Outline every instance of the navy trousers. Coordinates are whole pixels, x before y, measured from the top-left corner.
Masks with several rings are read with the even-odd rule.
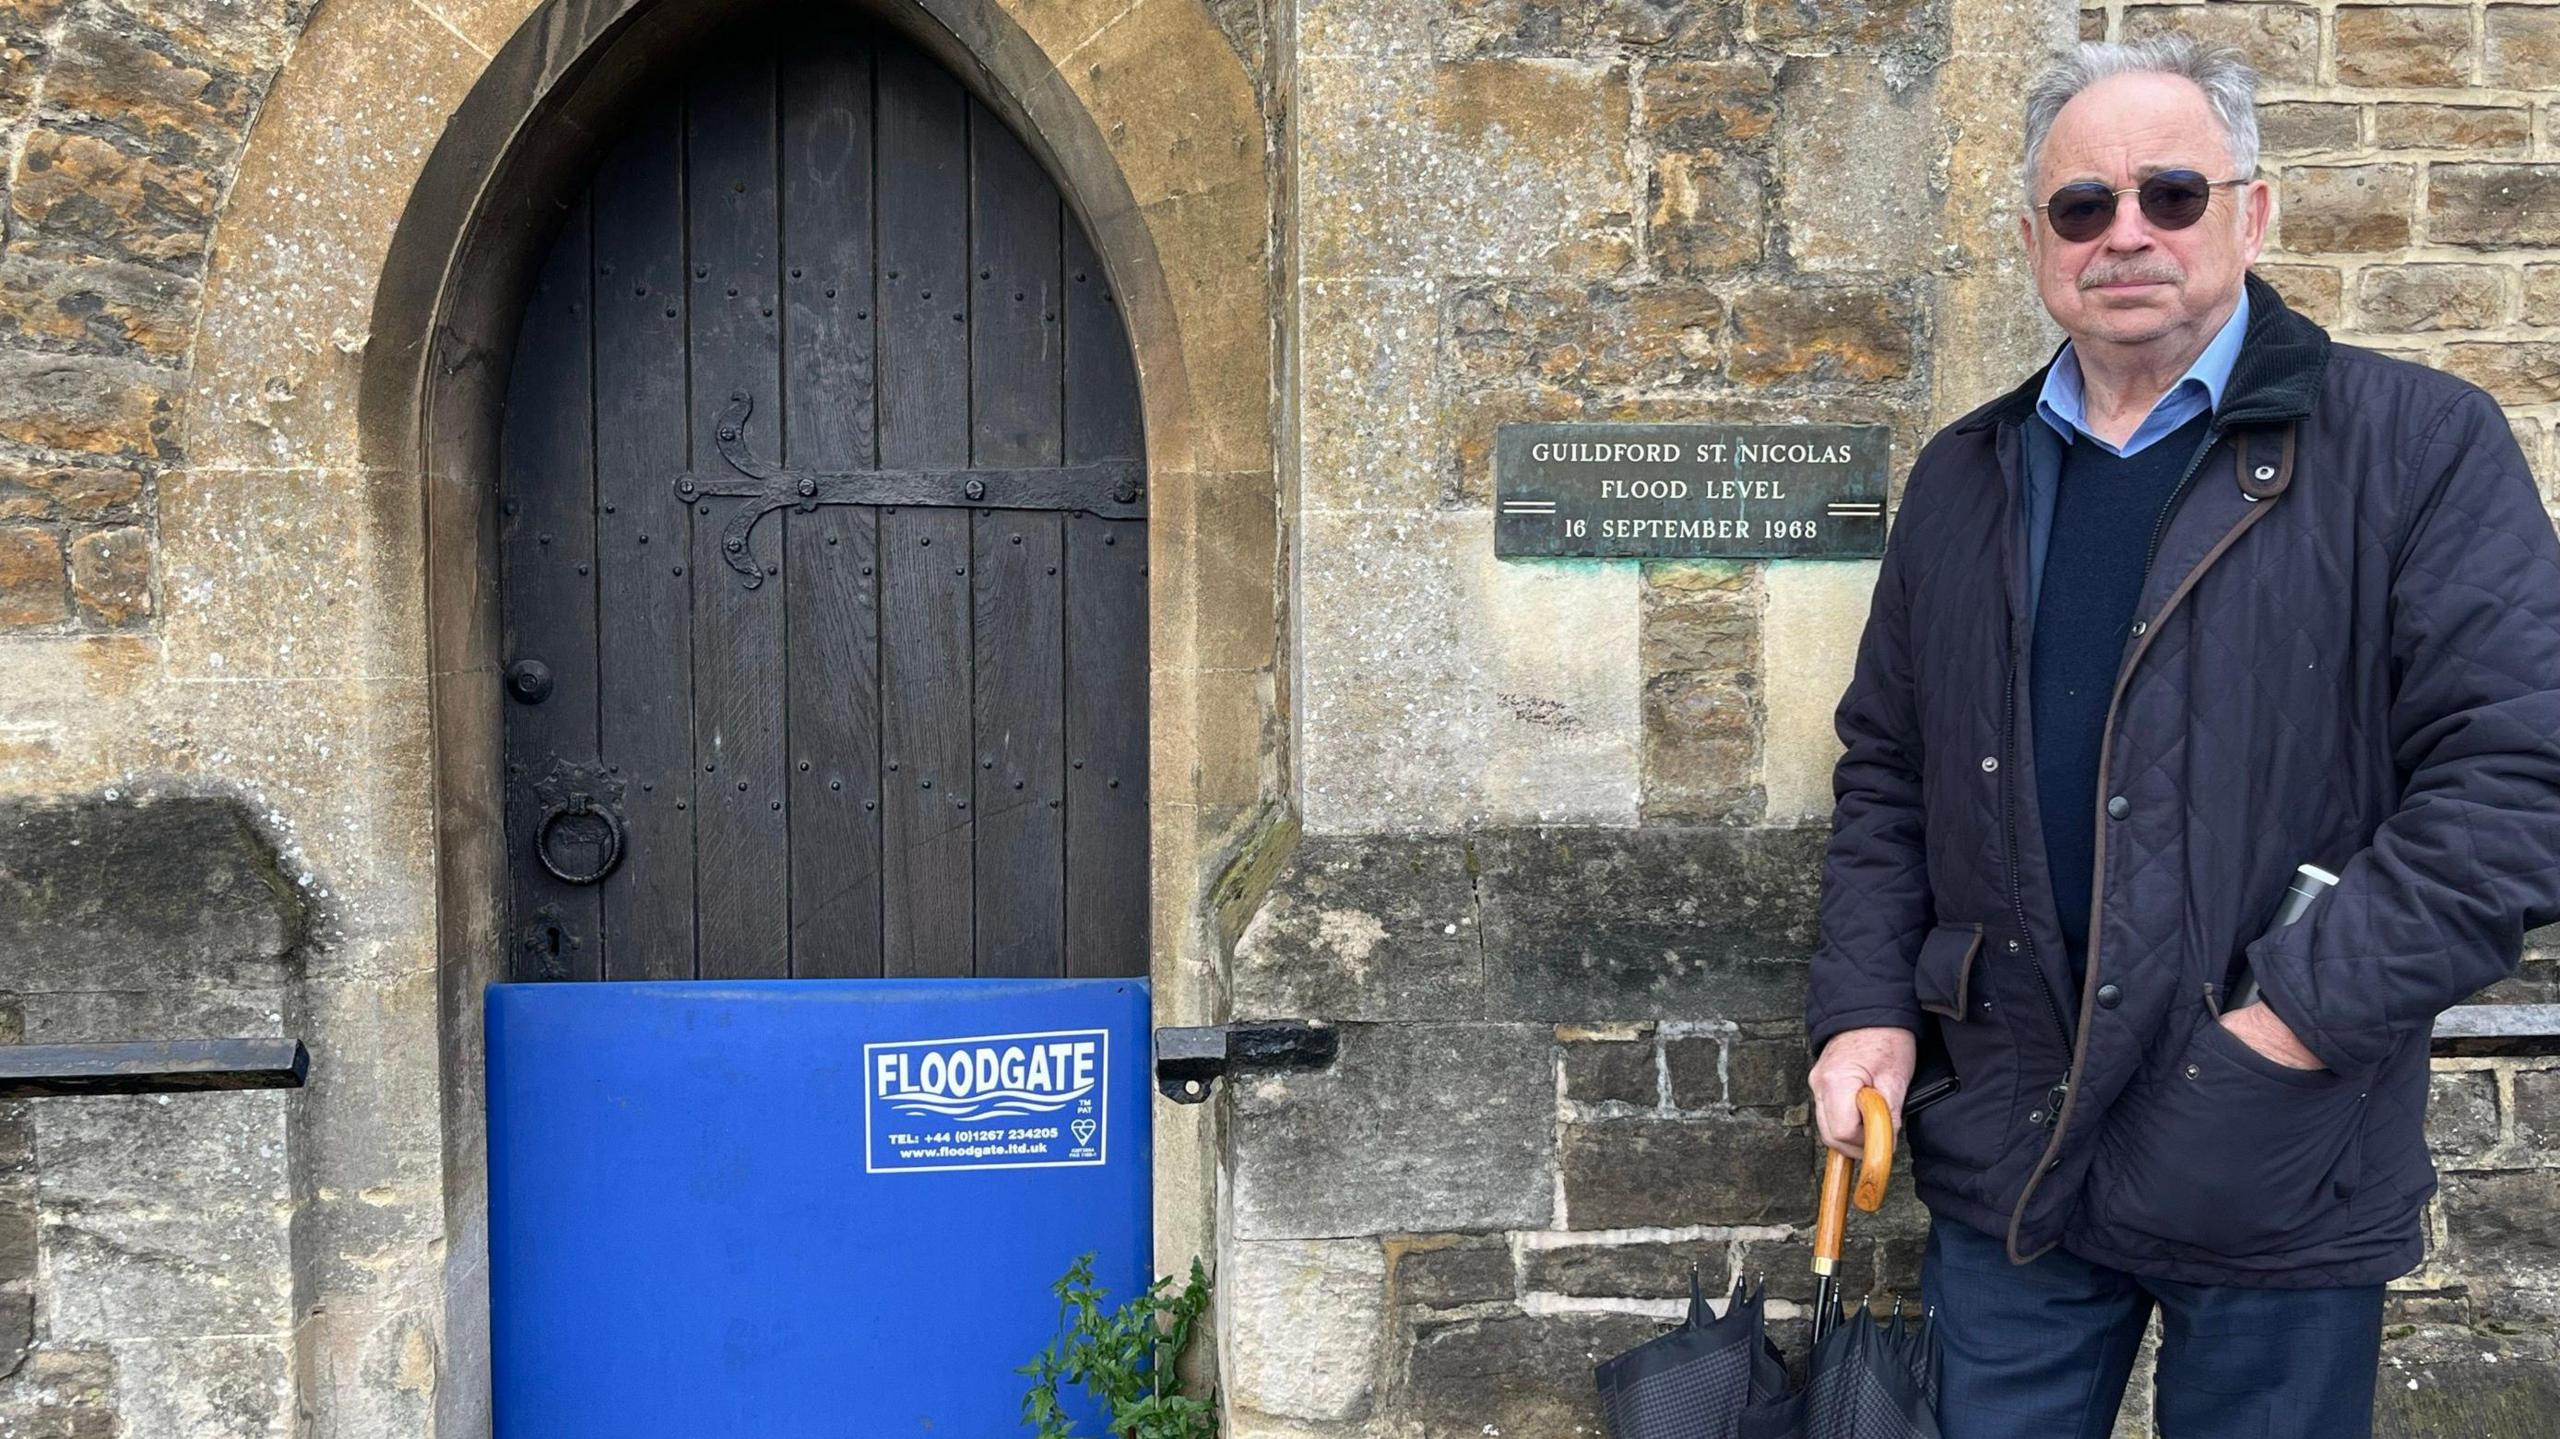
[[[2163,1331],[2156,1372],[2156,1416],[2161,1439],[2370,1439],[2384,1293],[2382,1286],[2284,1290],[2186,1284],[2140,1278],[2054,1249],[2023,1266],[2009,1263],[2002,1241],[1941,1218],[1932,1222],[1923,1263],[1923,1299],[1936,1309],[1945,1343],[1941,1422],[1946,1439],[2108,1439],[2153,1305],[2161,1310]]]

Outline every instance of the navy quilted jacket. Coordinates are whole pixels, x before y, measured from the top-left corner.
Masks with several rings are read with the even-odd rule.
[[[2039,827],[2026,693],[2025,537],[2019,509],[2038,378],[1945,430],[1919,456],[1892,529],[1837,731],[1844,741],[1807,1014],[1812,1046],[1854,1026],[1899,1025],[1921,1033],[1925,1066],[1952,1066],[1958,1092],[1908,1121],[1919,1194],[1936,1212],[2002,1237],[2019,1263],[2055,1246],[2136,1273],[2194,1282],[2296,1287],[2381,1282],[2422,1259],[2421,1207],[2436,1185],[2423,1131],[2431,1018],[2514,968],[2525,929],[2560,918],[2560,546],[2501,410],[2478,388],[2426,368],[2338,344],[2251,277],[2251,323],[2210,442],[2171,503],[2128,634],[2102,745],[2086,979],[2072,989]],[[2272,1006],[2328,1068],[2294,1071],[2255,1054],[2214,1021],[2223,989],[2245,955]],[[2296,866],[2309,861],[2341,877],[2297,925],[2262,936]]]

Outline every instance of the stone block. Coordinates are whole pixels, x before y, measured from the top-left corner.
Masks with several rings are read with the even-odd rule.
[[[117,1376],[114,1356],[102,1346],[50,1346],[31,1352],[0,1385],[0,1433],[15,1439],[128,1439],[134,1433],[122,1424],[116,1410]]]
[[[2484,68],[2486,83],[2495,87],[2534,90],[2550,88],[2554,74],[2560,74],[2560,10],[2546,4],[2491,4],[2484,11]]]
[[[1465,843],[1447,838],[1313,837],[1303,840],[1239,939],[1233,969],[1235,1013],[1244,1016],[1358,1020],[1471,1018],[1481,1012],[1484,964]]]
[[[279,871],[274,851],[236,802],[218,798],[174,797],[142,800],[24,801],[0,807],[0,952],[13,956],[11,986],[22,991],[125,989],[270,988],[284,983],[304,918],[298,891]]]
[[[1644,749],[1643,754],[1644,808],[1648,818],[1747,823],[1760,817],[1763,800],[1757,774],[1763,713],[1757,675],[1748,671],[1714,672],[1683,671],[1648,677],[1643,696]]]
[[[1448,0],[1434,27],[1434,51],[1440,58],[1456,60],[1526,56],[1573,56],[1588,49],[1596,17],[1593,7],[1576,0]]]
[[[2433,5],[2405,6],[2341,5],[2335,12],[2336,81],[2346,86],[2403,88],[2462,85],[2468,80],[2473,54],[2469,7]]]
[[[127,625],[148,616],[153,611],[153,553],[148,532],[139,526],[122,526],[81,534],[73,543],[70,554],[71,592],[84,618],[109,627]]]
[[[1405,1365],[1403,1407],[1416,1439],[1478,1439],[1487,1435],[1547,1436],[1596,1435],[1602,1431],[1590,1371],[1598,1362],[1652,1338],[1669,1327],[1661,1321],[1623,1313],[1564,1313],[1560,1314],[1507,1314],[1417,1326]]]
[[[49,1334],[58,1342],[219,1335],[281,1334],[292,1321],[293,1250],[288,1235],[293,1200],[286,1168],[286,1097],[269,1091],[185,1096],[84,1099],[76,1110],[48,1105],[36,1117],[38,1150],[45,1156],[41,1217],[48,1286]]]
[[[1809,271],[1904,275],[1928,269],[1939,240],[1939,198],[1930,185],[1939,137],[1932,123],[1935,87],[1927,83],[1896,83],[1884,63],[1859,59],[1790,59],[1780,75],[1779,106],[1785,122],[1778,131],[1779,210],[1790,258]],[[1827,0],[1821,9],[1838,14],[1858,7]]]
[[[1490,509],[1493,502],[1493,457],[1498,426],[1505,423],[1549,422],[1577,418],[1583,414],[1584,399],[1574,391],[1558,386],[1534,382],[1522,388],[1465,388],[1449,398],[1439,430],[1441,445],[1437,505],[1444,509]]]
[[[0,526],[0,626],[28,626],[50,624],[66,618],[69,612],[64,552],[59,533],[49,528],[29,525]]]
[[[1687,1299],[1693,1267],[1703,1293],[1712,1302],[1720,1302],[1730,1291],[1731,1242],[1720,1238],[1605,1244],[1578,1243],[1540,1244],[1524,1251],[1523,1291],[1576,1297],[1621,1298],[1660,1301]]]
[[[2560,263],[2527,264],[2523,271],[2523,296],[2521,318],[2525,324],[2545,326],[2560,326]]]
[[[0,495],[26,495],[38,501],[30,516],[50,520],[89,522],[136,519],[144,488],[144,473],[139,467],[15,467],[0,471]]]
[[[2253,267],[2254,273],[2274,287],[2288,305],[2324,327],[2333,328],[2339,324],[2341,315],[2342,276],[2339,270],[2332,266],[2301,264],[2263,263]]]
[[[2430,168],[2428,198],[2428,238],[2435,243],[2494,250],[2560,245],[2560,164],[2439,164]]]
[[[150,264],[104,260],[61,260],[26,254],[0,255],[0,334],[32,341],[48,349],[120,356],[166,363],[179,358],[192,334],[198,285],[194,278]]]
[[[1890,50],[1897,52],[1944,53],[1948,9],[1943,0],[1793,0],[1751,0],[1753,32],[1761,43],[1792,49],[1816,48],[1832,53]]]
[[[2526,1148],[2548,1154],[2560,1153],[2560,1068],[2518,1069],[2513,1076],[2514,1118],[2518,1143]]]
[[[1725,1058],[1726,1100],[1739,1107],[1780,1110],[1810,1102],[1806,1082],[1809,1060],[1801,1032],[1784,1037],[1737,1036],[1727,1041]]]
[[[187,1439],[288,1439],[297,1432],[296,1396],[289,1337],[281,1334],[270,1338],[163,1339],[118,1346],[119,1367],[117,1405],[129,1435],[183,1436]]]
[[[17,1372],[34,1342],[34,1295],[26,1291],[0,1290],[0,1385]]]
[[[2421,264],[2368,267],[2359,273],[2357,305],[2363,329],[2387,332],[2410,332],[2483,329],[2498,324],[2504,316],[2507,272],[2503,267],[2459,264]]]
[[[1672,1107],[1682,1110],[1702,1110],[1725,1104],[1724,1045],[1720,1036],[1704,1034],[1665,1039],[1664,1046],[1664,1065],[1669,1077]]]
[[[1833,717],[1854,669],[1856,647],[1872,602],[1878,564],[1859,561],[1812,561],[1771,564],[1767,578],[1768,608],[1763,621],[1765,651],[1787,660],[1769,668],[1762,781],[1768,797],[1767,818],[1771,823],[1827,821],[1833,808],[1832,777],[1841,749]]]
[[[2560,402],[2560,341],[2501,342],[2463,342],[2446,347],[2443,357],[2444,368],[2483,387],[2504,404],[2531,405]]]
[[[1812,949],[1823,835],[1809,831],[1656,828],[1629,831],[1577,830],[1500,831],[1478,838],[1480,886],[1491,1018],[1566,1022],[1684,1019],[1785,1019],[1801,1013],[1805,957]]]
[[[1769,212],[1767,171],[1756,156],[1675,150],[1656,152],[1648,184],[1649,238],[1654,264],[1664,274],[1679,277],[1717,276],[1758,262],[1764,251]]]
[[[2259,104],[2258,108],[2262,155],[2283,156],[2354,150],[2360,146],[2361,108],[2352,104],[2290,101]]]
[[[1412,510],[1436,499],[1432,422],[1442,401],[1442,387],[1431,358],[1438,342],[1437,288],[1421,281],[1365,280],[1312,281],[1300,289],[1300,461],[1302,494],[1310,508]]]
[[[1708,1119],[1630,1118],[1567,1123],[1560,1148],[1566,1227],[1579,1230],[1783,1222],[1808,1210],[1813,1192],[1814,1143],[1804,1128],[1746,1115]]]
[[[0,1286],[29,1281],[36,1277],[38,1265],[38,1220],[32,1184],[0,1178]],[[5,1372],[6,1364],[0,1362],[0,1372]]]
[[[1235,1233],[1242,1239],[1329,1237],[1421,1231],[1545,1227],[1553,1206],[1554,1090],[1550,1030],[1540,1025],[1343,1025],[1339,1059],[1327,1071],[1251,1077],[1236,1088],[1233,1105]]]
[[[2325,167],[2291,167],[2284,170],[2277,223],[2284,248],[2296,254],[2373,252],[2398,248],[2410,243],[2413,171],[2405,164]]]
[[[1646,388],[1693,384],[1716,372],[1724,320],[1724,301],[1713,291],[1691,285],[1650,285],[1632,288],[1548,282],[1491,281],[1462,287],[1450,294],[1444,327],[1451,382],[1481,385],[1534,384],[1566,386],[1581,391],[1638,386]]]
[[[1779,111],[1777,77],[1769,67],[1755,60],[1711,61],[1672,59],[1647,66],[1641,84],[1646,139],[1655,150],[1735,152],[1759,149],[1775,129]]]
[[[2521,108],[2410,103],[2377,105],[2375,132],[2378,145],[2387,150],[2424,149],[2463,152],[2464,158],[2503,153],[2522,155],[2530,141],[2531,111]]]
[[[33,448],[90,455],[125,461],[172,461],[178,456],[171,397],[172,372],[125,357],[0,352],[0,438]]]
[[[2560,1185],[2549,1169],[2453,1173],[2444,1176],[2439,1199],[2448,1241],[2437,1263],[2456,1270],[2496,1274],[2502,1289],[2560,1290]]]
[[[1917,347],[1918,307],[1906,289],[1862,287],[1760,286],[1739,292],[1731,299],[1734,327],[1726,368],[1727,377],[1745,385],[1768,386],[1791,382],[1870,385],[1900,380],[1912,371]]]
[[[2444,1439],[2448,1436],[2524,1436],[2548,1433],[2552,1416],[2560,1413],[2560,1348],[2547,1328],[2522,1333],[2504,1328],[2425,1324],[2409,1332],[2386,1332],[2375,1410],[2374,1439]]]
[[[1246,1241],[1235,1245],[1221,1276],[1230,1397],[1235,1404],[1264,1414],[1318,1422],[1355,1422],[1370,1413],[1384,1330],[1386,1264],[1376,1240]]]
[[[1723,56],[1734,52],[1741,0],[1598,0],[1595,39],[1613,39],[1642,48],[1647,53],[1674,57]]]
[[[26,137],[10,191],[13,243],[21,252],[70,259],[111,259],[191,267],[201,262],[221,188],[218,177],[202,168],[122,146],[96,134],[49,124]]]
[[[1564,1098],[1581,1103],[1622,1103],[1650,1109],[1660,1104],[1660,1081],[1654,1040],[1646,1039],[1566,1041],[1559,1046]]]
[[[2499,1129],[2495,1077],[2487,1071],[2439,1071],[2431,1075],[2427,1127],[2430,1146],[2440,1162],[2475,1156],[2498,1143]]]
[[[2201,42],[2238,49],[2267,83],[2303,86],[2316,82],[2320,47],[2319,12],[2308,6],[2284,3],[2216,3],[2203,5],[2134,5],[2124,11],[2122,38],[2137,39],[2165,33],[2185,33]]]
[[[1391,1269],[1390,1291],[1395,1302],[1441,1308],[1511,1299],[1515,1288],[1514,1266],[1509,1245],[1499,1238],[1488,1239],[1471,1236],[1430,1236],[1413,1240],[1388,1240]]]
[[[1491,58],[1440,63],[1382,63],[1365,58],[1309,60],[1300,67],[1301,219],[1308,275],[1317,278],[1451,273],[1607,277],[1633,260],[1634,178],[1625,163],[1631,108],[1625,67],[1617,63],[1543,58]]]

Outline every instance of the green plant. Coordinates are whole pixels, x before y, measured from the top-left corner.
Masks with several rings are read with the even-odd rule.
[[[1194,1259],[1188,1281],[1178,1294],[1169,1292],[1175,1280],[1168,1275],[1115,1309],[1106,1309],[1107,1295],[1093,1279],[1094,1253],[1081,1255],[1052,1287],[1061,1302],[1058,1333],[1038,1357],[1017,1370],[1034,1380],[1024,1399],[1023,1417],[1041,1439],[1075,1439],[1076,1431],[1059,1398],[1061,1384],[1079,1385],[1099,1403],[1111,1439],[1215,1439],[1217,1430],[1214,1403],[1182,1395],[1174,1370],[1209,1302],[1209,1282],[1200,1261]]]

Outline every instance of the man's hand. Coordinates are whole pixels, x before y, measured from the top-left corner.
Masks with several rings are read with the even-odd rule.
[[[1916,1064],[1916,1035],[1906,1028],[1887,1026],[1845,1030],[1828,1041],[1808,1077],[1817,1132],[1827,1146],[1853,1157],[1860,1156],[1863,1124],[1855,1099],[1861,1087],[1874,1087],[1885,1097],[1899,1130],[1903,1102]]]
[[[2262,1000],[2221,1015],[2218,1021],[2253,1051],[2285,1067],[2304,1070],[2321,1070],[2327,1068],[2318,1057],[2302,1045],[2290,1027]]]

